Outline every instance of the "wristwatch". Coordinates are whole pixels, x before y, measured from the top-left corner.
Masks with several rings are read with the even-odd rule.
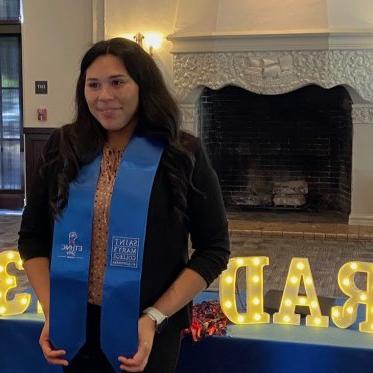
[[[150,318],[155,322],[156,330],[157,333],[159,333],[163,330],[167,323],[168,317],[156,308],[154,307],[148,307],[142,312]]]

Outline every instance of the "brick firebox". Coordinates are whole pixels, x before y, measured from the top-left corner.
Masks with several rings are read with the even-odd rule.
[[[340,86],[330,89],[326,89],[316,86],[309,86],[281,95],[262,95],[253,93],[238,87],[228,86],[218,90],[204,89],[200,97],[200,121],[201,135],[214,167],[218,174],[227,208],[232,210],[252,208],[283,209],[271,203],[274,182],[305,180],[308,185],[306,204],[297,208],[314,211],[322,211],[329,210],[341,213],[347,220],[351,206],[352,127],[352,101],[346,89]]]

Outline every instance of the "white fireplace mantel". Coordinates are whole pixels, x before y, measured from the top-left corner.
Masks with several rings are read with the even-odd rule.
[[[326,49],[330,50],[337,49],[373,49],[373,30],[349,30],[317,30],[311,31],[295,30],[284,32],[280,32],[270,31],[258,33],[254,32],[242,32],[220,33],[216,32],[208,35],[197,33],[174,33],[166,38],[174,43],[171,53],[177,54],[181,53],[214,52],[232,52],[255,51],[278,50],[315,50]]]
[[[196,34],[174,34],[167,37],[173,44],[172,52],[174,56],[174,84],[183,112],[183,125],[185,129],[199,135],[198,100],[203,88],[218,89],[227,85],[234,85],[259,94],[283,94],[314,83],[326,89],[342,84],[349,92],[353,101],[353,121],[354,127],[353,146],[352,193],[351,213],[349,220],[350,224],[373,225],[373,141],[373,31],[345,30],[332,31],[318,30],[305,33],[294,31],[287,33],[268,32],[259,34],[245,33],[200,35]]]
[[[222,35],[174,35],[167,37],[173,42],[174,64],[174,83],[179,98],[183,101],[195,100],[187,97],[198,87],[208,87],[214,89],[218,89],[226,85],[235,85],[256,93],[267,94],[282,94],[310,84],[316,84],[325,88],[329,88],[339,85],[344,85],[350,92],[355,102],[373,102],[373,32],[356,32],[351,33],[339,32],[274,34]]]

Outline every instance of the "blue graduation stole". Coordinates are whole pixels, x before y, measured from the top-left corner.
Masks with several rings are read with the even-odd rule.
[[[120,373],[118,355],[129,357],[138,350],[138,329],[140,285],[149,201],[154,179],[163,150],[163,145],[159,142],[134,135],[125,150],[117,173],[112,195],[108,231],[107,264],[104,282],[103,300],[101,312],[101,347],[115,370]],[[70,185],[68,204],[55,224],[54,229],[51,269],[50,338],[55,348],[67,350],[66,359],[70,361],[84,344],[86,337],[86,310],[88,298],[88,281],[92,235],[93,211],[96,188],[100,171],[101,155],[92,162],[81,169],[77,178]]]

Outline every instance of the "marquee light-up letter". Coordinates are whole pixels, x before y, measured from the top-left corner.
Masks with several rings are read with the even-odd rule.
[[[41,301],[37,301],[37,314],[43,314],[44,316],[44,312],[40,302]]]
[[[309,307],[311,314],[306,316],[306,326],[328,327],[329,323],[329,317],[321,315],[320,308],[316,292],[308,259],[304,258],[293,258],[290,264],[289,270],[283,294],[279,311],[273,315],[273,323],[280,324],[285,324],[300,325],[300,315],[295,313],[296,305]],[[306,295],[304,296],[299,295],[299,289],[302,279]]]
[[[220,278],[219,291],[221,308],[229,320],[237,324],[248,324],[269,323],[270,319],[269,314],[263,311],[263,267],[269,264],[269,257],[238,257],[230,259],[227,270],[223,272]],[[246,289],[246,313],[239,313],[237,309],[236,296],[236,282],[237,272],[240,267],[245,267],[247,280]]]
[[[9,250],[0,253],[0,316],[7,316],[20,314],[24,313],[29,306],[31,299],[31,295],[27,293],[23,293],[15,294],[14,299],[10,300],[7,300],[7,295],[10,290],[17,287],[16,277],[11,275],[7,272],[7,268],[10,263],[14,263],[18,270],[22,270],[23,268],[21,259],[18,251]]]
[[[373,333],[373,263],[363,262],[350,262],[343,265],[340,269],[338,275],[338,284],[343,293],[347,295],[350,298],[345,302],[343,306],[336,306],[332,307],[332,319],[335,325],[340,328],[346,328],[352,325],[356,321],[358,305],[361,304],[366,305],[366,318],[364,322],[359,323],[359,330],[362,332]],[[356,272],[363,272],[367,274],[367,286],[365,290],[360,290],[355,284],[354,279]]]

